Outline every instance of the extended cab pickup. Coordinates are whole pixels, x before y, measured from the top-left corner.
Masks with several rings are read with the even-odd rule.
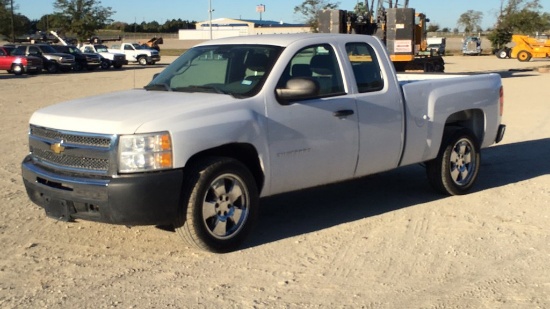
[[[417,163],[425,163],[429,183],[438,191],[451,195],[464,194],[473,186],[481,166],[479,150],[503,139],[505,126],[501,124],[503,91],[499,74],[489,74],[468,76],[436,74],[397,75],[381,41],[370,36],[338,34],[297,34],[252,36],[208,41],[187,51],[143,88],[75,100],[37,110],[31,117],[29,137],[30,151],[22,163],[22,175],[30,199],[45,209],[47,216],[67,221],[79,219],[117,224],[173,226],[189,244],[212,251],[224,251],[236,249],[249,232],[257,217],[260,197],[342,181]]]
[[[126,55],[126,59],[130,62],[136,62],[142,65],[153,64],[157,63],[161,58],[158,50],[151,49],[147,48],[140,45],[136,43],[123,43],[121,44],[116,44],[111,46],[107,51],[114,53],[122,53]]]

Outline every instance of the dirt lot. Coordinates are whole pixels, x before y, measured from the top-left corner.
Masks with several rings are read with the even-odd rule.
[[[111,226],[87,222],[61,223],[45,217],[44,212],[28,200],[20,176],[20,163],[27,151],[27,124],[32,111],[68,99],[143,86],[172,59],[167,57],[158,65],[146,68],[133,66],[117,71],[15,77],[4,72],[0,73],[0,218],[0,308],[306,308],[550,308],[550,162],[550,73],[542,73],[528,68],[550,65],[550,60],[525,63],[488,57],[447,57],[447,72],[500,71],[505,85],[505,123],[509,126],[504,141],[482,152],[483,161],[480,178],[474,191],[466,196],[446,197],[436,194],[429,186],[421,166],[412,166],[350,182],[262,200],[261,222],[242,250],[224,255],[209,254],[184,247],[178,235],[148,227]]]

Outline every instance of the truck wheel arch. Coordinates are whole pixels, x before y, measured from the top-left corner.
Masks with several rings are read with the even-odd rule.
[[[201,151],[194,155],[187,160],[184,170],[192,166],[196,161],[206,157],[225,157],[232,158],[241,162],[250,170],[255,180],[259,192],[261,192],[263,187],[265,178],[258,152],[253,145],[246,143],[232,143]]]
[[[479,109],[471,109],[457,112],[453,114],[449,115],[445,123],[445,128],[450,127],[468,128],[472,132],[476,138],[478,143],[482,143],[484,137],[485,123],[485,116],[483,111]]]

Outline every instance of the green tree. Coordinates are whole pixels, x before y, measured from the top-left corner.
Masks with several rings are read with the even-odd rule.
[[[303,15],[304,19],[304,23],[308,24],[311,28],[313,32],[318,32],[319,20],[318,22],[319,16],[319,11],[327,9],[336,9],[339,5],[339,3],[332,3],[325,0],[306,0],[299,5],[294,7],[294,13]]]
[[[440,28],[439,24],[434,23],[430,23],[428,27],[427,26],[427,31],[430,32],[436,32],[440,30]]]
[[[550,29],[550,14],[546,12],[541,12],[542,7],[539,0],[533,0],[529,1],[521,0],[508,0],[505,4],[505,0],[501,0],[501,5],[499,17],[493,31],[489,34],[488,38],[491,42],[494,49],[499,49],[511,41],[512,34],[533,34],[537,32],[542,32]]]
[[[464,32],[470,32],[475,31],[482,28],[480,27],[483,17],[483,13],[479,11],[469,10],[462,14],[461,14],[457,22],[457,25],[464,28]]]
[[[84,41],[91,37],[97,30],[102,28],[107,24],[113,21],[109,18],[116,12],[110,7],[101,7],[101,0],[56,0],[54,7],[57,13],[62,17],[63,23],[59,27],[67,33],[71,33],[77,36],[77,40]]]

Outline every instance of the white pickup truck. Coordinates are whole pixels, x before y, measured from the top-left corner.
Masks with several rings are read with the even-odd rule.
[[[115,53],[109,52],[107,46],[100,44],[85,44],[80,47],[81,51],[85,53],[96,53],[100,54],[102,58],[101,63],[101,69],[107,69],[112,66],[117,69],[121,68],[124,65],[129,64],[124,53]]]
[[[126,55],[126,59],[130,62],[136,62],[141,65],[154,64],[161,59],[159,52],[157,50],[144,47],[136,43],[123,43],[121,44],[110,45],[112,46],[107,51],[114,53],[122,53]]]
[[[228,251],[238,247],[257,219],[260,197],[342,181],[417,163],[425,163],[429,183],[440,192],[453,195],[466,193],[475,182],[480,166],[480,149],[503,139],[505,128],[501,123],[503,104],[503,90],[499,74],[488,74],[467,76],[436,74],[397,75],[383,45],[378,39],[364,35],[330,34],[298,34],[251,36],[208,41],[190,49],[159,74],[144,88],[79,99],[47,107],[35,112],[30,119],[29,143],[30,151],[22,163],[22,176],[30,199],[45,209],[47,216],[66,221],[81,219],[115,224],[173,226],[189,244],[211,251]]]

